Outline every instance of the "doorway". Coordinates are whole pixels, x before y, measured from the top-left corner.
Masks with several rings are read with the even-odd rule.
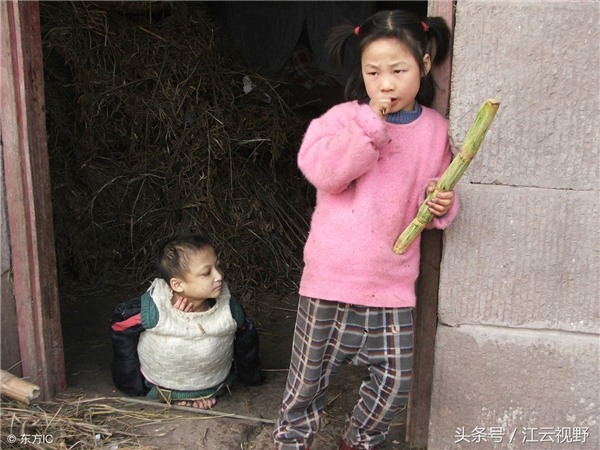
[[[95,368],[84,365],[101,354],[110,356],[110,349],[85,333],[95,327],[85,328],[93,321],[99,334],[106,329],[112,306],[136,294],[151,275],[150,256],[158,241],[152,230],[143,227],[154,222],[151,215],[157,211],[148,208],[140,213],[135,212],[136,206],[152,204],[152,199],[142,198],[149,186],[155,186],[161,175],[150,171],[149,157],[139,157],[139,150],[158,149],[158,142],[150,133],[152,126],[142,112],[132,116],[105,109],[108,96],[95,103],[90,86],[98,76],[94,63],[112,67],[113,84],[121,62],[104,52],[95,55],[106,60],[88,61],[85,67],[76,62],[78,51],[87,52],[110,47],[119,28],[125,30],[129,15],[138,15],[146,21],[127,42],[140,51],[144,34],[157,34],[151,26],[176,16],[160,9],[141,12],[107,11],[100,12],[87,9],[86,14],[93,26],[73,29],[81,38],[69,48],[67,35],[58,35],[47,51],[56,52],[62,38],[63,64],[44,53],[45,72],[60,83],[46,82],[46,91],[54,84],[57,91],[47,96],[49,148],[53,177],[55,230],[64,336],[76,331],[68,341],[83,344],[87,352],[74,345],[70,350],[66,338],[67,371],[72,369],[70,385],[78,385],[74,376],[84,376],[89,380]],[[227,211],[211,201],[211,196],[189,197],[186,183],[171,190],[176,196],[165,199],[172,211],[181,210],[173,221],[202,232],[209,226],[196,224],[188,211],[205,205],[215,216],[232,213],[230,221],[253,221],[260,224],[262,235],[258,245],[251,245],[252,254],[241,259],[246,267],[263,267],[267,262],[284,271],[285,278],[297,280],[300,268],[299,251],[305,236],[312,198],[311,193],[290,163],[291,153],[311,113],[307,113],[296,124],[285,108],[276,109],[284,117],[277,123],[274,115],[262,117],[268,125],[286,129],[285,136],[277,132],[269,135],[271,146],[261,133],[245,139],[231,131],[219,136],[219,125],[227,103],[214,102],[216,92],[203,92],[196,87],[171,109],[162,109],[158,101],[163,89],[163,77],[172,57],[182,57],[186,51],[168,50],[166,44],[159,45],[161,51],[146,65],[154,71],[154,78],[132,71],[132,80],[124,76],[103,92],[105,96],[114,92],[126,93],[110,105],[137,100],[138,91],[146,93],[138,103],[166,121],[171,126],[161,130],[164,136],[177,135],[168,149],[170,155],[180,155],[184,146],[192,145],[191,155],[197,155],[201,148],[193,145],[195,127],[201,119],[195,109],[188,106],[185,100],[206,98],[205,108],[216,116],[208,128],[212,140],[207,141],[210,157],[203,174],[206,191],[233,184],[237,168],[231,164],[233,153],[262,167],[259,173],[251,178],[258,205],[245,198],[235,198],[236,190],[230,189],[226,198],[238,200]],[[276,283],[259,269],[253,277],[240,271],[238,278],[247,291],[267,293]],[[252,101],[264,108],[269,105],[264,94],[276,99],[271,83],[258,77],[253,81],[257,86],[253,96],[239,101]],[[237,256],[247,237],[232,234],[223,240],[224,247]],[[387,9],[399,4],[424,10],[426,2],[377,2],[377,8]],[[103,114],[98,126],[111,127],[111,133],[98,134],[98,127],[85,127],[86,119]],[[297,289],[293,281],[281,286],[282,292],[273,301],[292,296]],[[137,172],[119,173],[127,158],[137,159]],[[259,196],[256,186],[262,188],[276,182],[266,199]],[[146,133],[130,132],[137,120],[145,125]],[[183,86],[172,82],[167,88],[180,95]],[[98,180],[102,168],[98,161],[107,162],[106,178]],[[98,182],[85,196],[83,187],[92,180]],[[114,29],[106,25],[108,16],[114,17],[118,26]],[[195,77],[194,66],[189,65],[185,74]],[[257,217],[243,217],[249,207]],[[70,76],[85,87],[65,81]],[[291,204],[294,217],[284,217]],[[242,122],[245,117],[233,115],[234,121]],[[287,240],[272,239],[277,232]],[[109,234],[116,230],[126,230],[121,235]],[[239,270],[235,262],[230,262],[232,271]],[[123,212],[122,205],[129,206],[126,214],[113,214]],[[83,198],[81,210],[73,207]],[[45,46],[50,34],[43,32]],[[112,199],[109,194],[113,188],[118,188]],[[125,274],[131,282],[118,279]],[[103,307],[101,301],[106,301],[111,307]],[[87,288],[89,297],[82,302]],[[271,211],[271,216],[265,217],[264,211]],[[87,223],[80,222],[81,217],[87,217]],[[47,18],[57,10],[50,9]],[[175,228],[171,223],[164,230]],[[53,2],[40,6],[49,8]],[[107,279],[117,282],[104,284]],[[164,36],[155,37],[159,43]],[[295,263],[285,268],[288,261]]]

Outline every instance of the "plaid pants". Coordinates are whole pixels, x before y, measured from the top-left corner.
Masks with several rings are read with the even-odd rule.
[[[357,365],[369,365],[370,377],[364,380],[360,388],[360,398],[353,411],[348,415],[342,437],[351,446],[358,449],[371,449],[385,440],[392,419],[406,406],[411,383],[413,342],[412,310],[407,308],[375,308],[309,298],[300,296],[291,360],[283,402],[273,435],[278,450],[307,450],[313,441],[313,436],[320,428],[320,415],[325,405],[325,391],[342,364],[348,362]]]

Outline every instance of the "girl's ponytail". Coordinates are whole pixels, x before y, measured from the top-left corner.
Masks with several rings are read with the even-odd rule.
[[[432,66],[437,66],[445,60],[450,50],[451,34],[450,30],[445,20],[440,17],[429,17],[422,23],[427,27],[426,36],[426,51],[432,58]]]
[[[355,33],[356,26],[347,21],[342,24],[336,26],[331,29],[329,36],[325,44],[325,46],[338,69],[342,70],[344,65],[344,60],[345,48],[348,41]]]
[[[426,28],[425,35],[426,41],[424,53],[430,54],[432,67],[440,65],[446,58],[450,50],[451,33],[446,21],[440,17],[428,17],[422,24]],[[420,105],[431,106],[434,100],[436,91],[436,84],[430,69],[428,74],[421,78],[421,85],[416,98]]]
[[[357,27],[349,21],[345,21],[343,24],[336,26],[331,29],[330,33],[325,45],[337,68],[341,71],[344,69],[346,48],[349,40],[356,35],[359,36],[361,27]],[[358,100],[362,102],[369,101],[364,87],[364,83],[360,74],[360,56],[357,67],[350,75],[346,83],[344,94],[347,101],[354,100]]]

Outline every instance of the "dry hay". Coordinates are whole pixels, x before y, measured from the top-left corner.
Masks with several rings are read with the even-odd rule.
[[[210,236],[220,254],[227,277],[243,299],[269,289],[289,294],[295,291],[301,264],[298,257],[308,230],[306,215],[311,197],[294,161],[306,122],[291,111],[272,83],[243,66],[241,58],[229,49],[217,22],[202,3],[178,2],[138,2],[144,6],[132,12],[118,7],[121,2],[40,2],[44,57],[48,132],[58,270],[62,283],[67,278],[81,281],[110,279],[133,284],[144,282],[154,276],[153,256],[162,240],[179,232],[199,232]],[[248,76],[257,87],[247,95],[243,92],[243,76]]]
[[[211,420],[230,416],[226,414],[203,415],[186,413],[164,406],[157,405],[158,409],[140,406],[125,399],[106,397],[88,399],[82,394],[60,395],[55,400],[35,403],[29,406],[2,397],[0,424],[2,437],[1,446],[6,450],[27,448],[42,449],[81,450],[103,448],[114,450],[137,449],[152,449],[144,442],[144,438],[160,437],[165,434],[148,434],[140,430],[144,427],[157,424],[178,423],[189,420]]]

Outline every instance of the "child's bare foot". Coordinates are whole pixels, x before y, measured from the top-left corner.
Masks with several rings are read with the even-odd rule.
[[[216,402],[216,398],[207,398],[209,399],[193,400],[185,400],[173,402],[174,405],[179,406],[183,406],[197,408],[205,410],[210,409]]]

